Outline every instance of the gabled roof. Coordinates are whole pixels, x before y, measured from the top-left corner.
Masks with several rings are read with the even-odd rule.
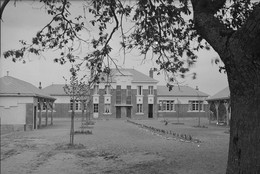
[[[209,101],[218,100],[223,100],[231,98],[230,97],[230,92],[229,87],[227,87],[225,88],[209,98],[210,99],[206,99]]]
[[[59,96],[67,96],[67,94],[65,92],[63,86],[64,88],[65,84],[53,84],[51,85],[46,87],[42,89],[44,92],[52,96],[54,95]]]
[[[173,97],[171,96],[182,97],[194,97],[192,96],[199,97],[208,97],[209,95],[205,93],[195,89],[188,86],[174,86],[170,92],[169,89],[167,86],[157,86],[157,93],[158,97],[161,96],[168,96]]]
[[[0,96],[23,96],[40,97],[54,100],[56,99],[52,97],[38,88],[33,85],[29,83],[18,79],[10,76],[5,76],[0,78]]]
[[[131,76],[133,78],[132,82],[135,83],[158,83],[158,81],[134,69],[111,69],[111,72],[109,76],[111,79],[108,81],[114,83],[116,82],[115,78],[117,77],[115,76]],[[103,81],[107,81],[106,78],[105,74],[103,77],[105,80]],[[102,83],[102,80],[101,81]]]

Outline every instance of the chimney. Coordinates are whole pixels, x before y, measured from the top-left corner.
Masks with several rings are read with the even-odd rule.
[[[39,89],[42,89],[41,82],[39,82]]]
[[[154,69],[150,68],[149,73],[149,77],[153,78],[153,70]]]
[[[196,90],[199,90],[198,86],[196,86]]]

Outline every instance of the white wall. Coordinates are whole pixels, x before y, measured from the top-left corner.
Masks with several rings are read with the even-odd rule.
[[[0,97],[0,110],[1,124],[25,124],[26,122],[26,103],[33,103],[33,97]]]

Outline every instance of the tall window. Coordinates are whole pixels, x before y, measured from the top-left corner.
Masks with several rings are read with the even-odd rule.
[[[148,93],[149,95],[153,95],[154,94],[153,90],[153,86],[148,86]]]
[[[137,113],[143,113],[143,104],[137,104]]]
[[[175,109],[174,100],[159,100],[158,110],[161,111],[175,111]]]
[[[111,113],[110,110],[111,108],[110,104],[105,104],[104,107],[104,113]]]
[[[110,86],[109,85],[105,85],[105,94],[110,94]]]
[[[143,87],[141,86],[137,86],[137,95],[143,95]]]
[[[99,86],[98,85],[94,85],[94,94],[98,94],[99,90]]]
[[[137,104],[137,113],[143,113],[143,104]]]
[[[131,104],[132,97],[130,96],[132,95],[131,86],[127,86],[126,97],[126,104]]]
[[[94,110],[93,108],[94,112],[93,110],[94,113],[98,113],[98,104],[94,104]]]
[[[192,111],[197,111],[201,110],[202,112],[203,108],[203,101],[189,101],[189,110]]]

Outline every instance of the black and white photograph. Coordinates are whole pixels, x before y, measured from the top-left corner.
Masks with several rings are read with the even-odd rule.
[[[1,0],[0,5],[0,121],[0,174],[184,174],[260,174],[260,0],[74,0]]]

